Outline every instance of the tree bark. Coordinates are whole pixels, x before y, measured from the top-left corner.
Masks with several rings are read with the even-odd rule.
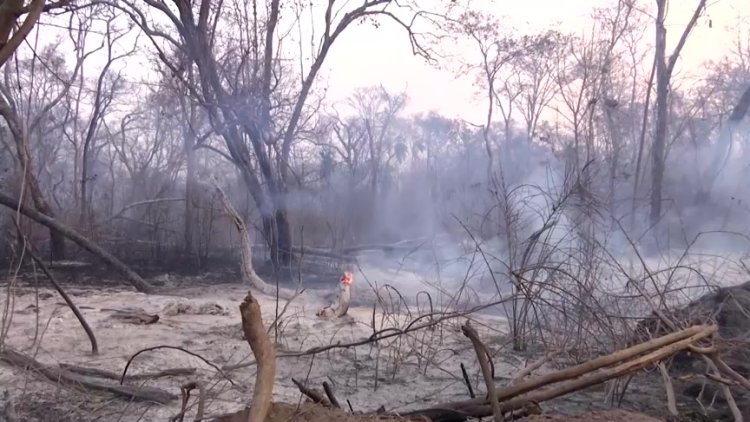
[[[263,422],[270,409],[275,379],[276,362],[275,351],[263,324],[260,308],[257,300],[249,292],[240,307],[244,336],[249,345],[258,364],[258,368],[253,393],[252,403],[247,422]]]
[[[23,0],[4,0],[0,9],[0,68],[7,62],[36,24],[45,8],[45,0],[33,0],[28,7],[28,15],[13,36],[10,37],[11,30],[15,26],[18,15],[23,12]]]
[[[71,228],[42,213],[19,204],[17,200],[1,192],[0,193],[0,204],[15,210],[37,222],[44,225],[52,230],[69,239],[99,258],[108,265],[125,276],[130,283],[139,291],[145,293],[149,293],[154,290],[153,286],[144,280],[136,273],[115,257],[88,239]]]
[[[19,120],[18,116],[8,100],[0,96],[0,113],[6,121],[12,135],[16,148],[16,155],[22,170],[25,187],[29,193],[35,209],[39,212],[50,218],[55,218],[55,214],[42,192],[35,174],[29,143],[28,135]],[[55,229],[50,227],[50,246],[52,259],[57,260],[61,260],[65,259],[65,247],[64,236]]]
[[[666,56],[666,41],[667,31],[664,23],[666,18],[667,0],[656,0],[657,4],[655,55],[656,65],[656,119],[655,136],[652,148],[652,187],[650,205],[650,221],[653,226],[660,220],[662,208],[662,189],[665,166],[666,142],[668,131],[669,106],[668,102],[670,81],[676,63],[689,35],[705,7],[706,0],[700,0],[694,12],[690,21],[685,28],[674,50],[668,60]]]
[[[241,271],[243,282],[247,283],[262,293],[269,295],[277,295],[284,298],[291,298],[295,294],[286,290],[279,289],[267,283],[255,272],[252,260],[252,247],[247,226],[239,214],[229,200],[221,188],[216,183],[214,186],[219,196],[226,215],[230,218],[237,229],[240,237],[241,249]]]
[[[275,244],[271,245],[271,258],[273,263],[278,266],[291,264],[293,259],[292,246],[292,240],[290,224],[287,212],[285,208],[276,208],[275,219],[276,233]]]
[[[28,250],[29,253],[32,259],[41,269],[50,282],[66,303],[80,323],[90,341],[92,350],[92,355],[98,355],[98,344],[94,333],[90,326],[83,316],[78,308],[69,296],[60,285],[45,263],[32,250]]]
[[[197,225],[195,219],[195,208],[196,194],[195,196],[197,182],[195,170],[196,170],[196,160],[194,148],[195,144],[193,134],[186,134],[185,140],[186,168],[185,199],[184,240],[184,252],[185,258],[189,263],[194,255],[195,228]]]
[[[664,153],[667,134],[668,98],[669,75],[667,74],[666,53],[666,29],[664,24],[666,9],[666,0],[657,0],[656,37],[655,49],[656,61],[656,116],[655,135],[652,150],[652,188],[650,202],[650,221],[652,225],[656,224],[661,216],[662,200],[662,189],[664,170]]]

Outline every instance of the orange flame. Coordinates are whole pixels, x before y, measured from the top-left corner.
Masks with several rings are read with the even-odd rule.
[[[341,284],[346,285],[351,285],[353,282],[353,276],[352,272],[347,271],[346,270],[340,279]]]

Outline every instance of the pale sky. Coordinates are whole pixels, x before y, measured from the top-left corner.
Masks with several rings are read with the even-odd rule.
[[[382,84],[391,91],[406,91],[410,97],[409,112],[423,112],[435,110],[449,116],[461,117],[476,122],[481,120],[486,109],[483,99],[476,99],[472,76],[455,77],[451,72],[437,69],[412,54],[410,45],[402,29],[392,23],[376,29],[368,25],[351,27],[337,43],[328,57],[325,79],[329,88],[328,101],[344,100],[357,87]],[[508,16],[515,27],[531,32],[551,27],[557,22],[561,23],[560,30],[582,33],[591,29],[590,14],[594,6],[603,6],[609,2],[603,0],[473,0],[472,5],[501,16]],[[750,17],[750,0],[708,0],[707,14],[699,21],[683,51],[681,69],[698,69],[701,62],[708,59],[718,59],[725,54],[737,35],[737,31],[724,29],[729,25],[735,26],[739,15],[745,19],[743,31],[746,40],[750,34],[747,22]],[[670,4],[667,26],[669,48],[675,44],[698,2],[694,0],[673,0]],[[654,38],[653,25],[643,37],[650,44]],[[709,18],[712,22],[712,29],[708,24]]]
[[[330,52],[318,81],[318,87],[327,86],[328,91],[326,99],[328,103],[343,102],[356,88],[381,85],[393,92],[406,91],[410,98],[406,112],[417,113],[435,110],[449,117],[460,117],[476,123],[483,121],[486,111],[485,100],[472,85],[474,77],[465,75],[457,76],[450,71],[438,69],[414,56],[404,30],[392,22],[387,22],[377,29],[367,24],[354,24],[338,39]],[[589,34],[592,24],[590,15],[593,8],[614,4],[618,0],[457,0],[471,3],[471,7],[505,18],[504,22],[524,33],[540,32],[549,28],[556,28],[568,33]],[[699,21],[682,52],[678,72],[687,70],[699,75],[702,61],[719,59],[728,52],[737,36],[736,25],[742,20],[741,33],[746,41],[750,43],[750,0],[708,0],[707,12]],[[669,50],[676,42],[699,0],[671,0],[668,12],[667,25]],[[146,76],[148,65],[143,57],[130,57],[128,61],[127,72],[137,79]],[[49,41],[62,32],[57,28],[49,25],[50,18],[46,17],[41,27],[45,38]],[[101,58],[95,55],[87,63],[88,73],[92,74]],[[644,42],[653,43],[654,29],[651,25],[644,36]],[[475,49],[470,49],[467,53],[467,60],[479,60]],[[440,0],[422,0],[422,6],[443,4]],[[634,0],[639,4],[654,5],[654,0]],[[66,19],[57,21],[64,28],[67,23]],[[149,44],[145,37],[141,37],[142,46]],[[349,1],[349,8],[358,2]],[[321,0],[314,0],[317,8]],[[33,40],[33,31],[28,40]],[[713,25],[709,29],[709,18]],[[92,40],[92,45],[99,41]]]

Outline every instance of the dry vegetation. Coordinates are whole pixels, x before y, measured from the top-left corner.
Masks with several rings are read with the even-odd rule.
[[[698,76],[680,73],[681,53],[690,48],[690,37],[719,3],[695,0],[686,23],[668,24],[668,3],[614,0],[591,12],[592,33],[578,36],[553,29],[534,34],[514,30],[493,14],[459,2],[436,2],[428,9],[414,1],[309,2],[218,0],[76,1],[0,0],[0,231],[0,370],[0,421],[193,421],[252,422],[541,420],[560,421],[750,421],[750,244],[747,177],[750,44],[738,20],[736,44],[721,62],[707,63]],[[407,116],[408,95],[380,87],[356,90],[345,104],[330,104],[320,78],[337,41],[362,23],[402,30],[416,55],[472,81],[488,107],[480,125],[436,114]]]

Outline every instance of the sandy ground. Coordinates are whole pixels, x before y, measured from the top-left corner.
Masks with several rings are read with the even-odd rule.
[[[37,295],[31,287],[16,288],[12,296],[12,319],[5,345],[35,356],[41,362],[52,365],[64,363],[121,372],[130,356],[142,349],[160,345],[178,346],[200,355],[219,366],[250,360],[250,349],[241,337],[238,306],[246,293],[244,287],[234,284],[181,287],[179,296],[166,294],[146,295],[123,289],[88,289],[69,287],[70,293],[96,334],[100,350],[99,356],[91,356],[89,341],[73,315],[54,291],[39,289],[39,313],[35,312]],[[466,396],[466,388],[460,377],[459,362],[464,362],[475,381],[481,381],[471,346],[458,329],[465,317],[408,336],[374,345],[335,349],[313,356],[280,358],[274,399],[295,402],[301,398],[291,379],[307,380],[318,389],[325,379],[333,384],[341,399],[350,401],[355,410],[372,410],[382,405],[389,410],[430,404]],[[279,355],[319,346],[363,340],[372,334],[372,308],[356,307],[350,309],[348,317],[336,320],[321,320],[314,313],[325,304],[323,295],[309,290],[293,301],[280,321],[277,341]],[[164,378],[144,383],[178,394],[180,384],[192,379],[201,380],[208,390],[207,414],[214,414],[237,409],[250,397],[254,378],[254,367],[228,372],[234,385],[203,361],[178,350],[161,349],[140,354],[129,369],[134,373],[181,367],[198,367],[196,375]],[[17,402],[43,401],[43,406],[76,407],[64,400],[65,393],[32,375],[6,365],[0,365],[0,389],[8,389]],[[125,414],[117,420],[166,420],[178,411],[179,400],[168,406],[133,404],[127,407],[114,401],[100,399],[99,414]],[[483,316],[476,324],[481,336],[494,348],[501,344],[506,325],[501,317]],[[135,325],[111,318],[111,309],[133,308],[161,316],[157,324]],[[375,320],[376,328],[403,327],[413,317],[377,314]],[[496,373],[498,379],[510,376],[526,363],[522,358],[506,362],[498,359]],[[259,296],[266,326],[274,322],[276,306],[274,298]],[[169,314],[175,303],[216,314]],[[47,392],[34,398],[34,392]],[[55,396],[64,402],[55,403]]]
[[[379,307],[374,316],[375,329],[400,328],[429,311],[425,305],[416,306],[413,300],[423,289],[431,291],[437,311],[446,301],[438,292],[457,285],[443,286],[432,277],[417,277],[406,267],[366,271],[370,276],[356,279],[353,304],[346,318],[326,321],[315,316],[316,311],[327,304],[337,285],[331,282],[331,290],[308,290],[292,302],[279,320],[278,330],[272,330],[279,356],[274,400],[294,403],[303,399],[291,379],[305,380],[318,389],[324,380],[332,384],[341,402],[349,401],[355,410],[374,410],[383,405],[387,411],[429,406],[445,401],[468,398],[467,390],[461,377],[460,364],[465,364],[476,391],[485,391],[473,349],[458,327],[468,318],[451,319],[434,327],[382,342],[346,348],[335,348],[313,356],[293,357],[282,356],[321,346],[350,343],[366,339],[373,333],[373,293],[367,296],[368,285],[382,287],[384,279],[401,291],[409,303],[401,303],[395,296],[387,314]],[[113,287],[109,279],[105,287],[66,286],[96,334],[101,353],[91,356],[89,341],[74,316],[56,292],[45,287],[36,291],[29,279],[12,287],[0,283],[0,341],[49,365],[70,364],[121,372],[130,356],[142,349],[163,345],[181,347],[220,367],[253,360],[247,343],[242,339],[238,306],[248,290],[239,284],[216,283],[203,277],[171,277],[161,289],[162,294],[145,295],[123,287]],[[21,412],[36,415],[28,421],[165,421],[179,411],[179,399],[168,405],[126,402],[103,393],[84,394],[53,383],[27,371],[0,363],[0,395],[6,389]],[[207,387],[206,415],[216,415],[241,408],[251,396],[255,370],[252,366],[222,374],[206,362],[179,350],[164,348],[143,353],[135,359],[128,373],[140,373],[180,367],[198,368],[194,375],[167,377],[141,383],[177,394],[182,383],[196,379]],[[507,321],[500,315],[472,315],[472,323],[493,352],[498,384],[507,383],[521,368],[538,357],[509,354]],[[631,388],[624,407],[658,414],[663,411],[663,388],[657,384],[655,389]],[[710,255],[689,263],[702,269],[711,284],[733,284],[744,276],[732,273],[724,261]],[[583,410],[602,403],[603,387],[544,405],[547,411]],[[136,325],[111,318],[115,309],[137,308],[160,317],[157,324]],[[258,295],[266,327],[274,321],[278,306],[272,297]],[[491,301],[491,297],[479,297],[470,284],[466,303]],[[173,313],[176,304],[198,313]],[[665,266],[665,262],[650,262],[651,270]],[[4,318],[1,311],[7,303],[10,312]]]

